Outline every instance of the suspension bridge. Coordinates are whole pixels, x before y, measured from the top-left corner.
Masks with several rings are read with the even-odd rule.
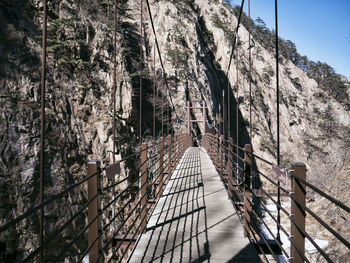
[[[241,145],[237,131],[235,139],[230,133],[231,99],[231,86],[227,84],[227,103],[220,108],[226,107],[226,126],[222,124],[215,129],[207,130],[206,103],[187,102],[187,134],[172,133],[164,134],[162,118],[161,136],[156,139],[155,107],[153,111],[153,140],[142,140],[142,110],[139,117],[139,147],[134,153],[119,160],[115,159],[116,147],[114,143],[112,164],[101,167],[100,161],[96,160],[87,162],[87,175],[63,191],[44,200],[44,156],[45,88],[41,89],[41,114],[40,203],[0,227],[0,232],[5,234],[21,222],[27,220],[40,213],[39,231],[32,236],[39,236],[37,247],[24,254],[23,262],[46,262],[46,251],[79,216],[86,216],[86,224],[81,226],[73,239],[67,240],[64,247],[57,247],[54,261],[61,262],[70,257],[79,262],[263,262],[312,262],[304,247],[307,239],[321,256],[323,261],[336,262],[314,239],[306,230],[306,215],[314,220],[348,251],[350,247],[350,241],[306,205],[306,191],[313,191],[346,213],[350,213],[349,207],[308,182],[306,167],[303,163],[296,162],[287,170],[281,168],[279,148],[279,125],[277,125],[277,162],[273,163],[255,154],[250,140]],[[44,209],[53,202],[61,201],[64,196],[82,187],[86,190],[86,201],[72,216],[49,233],[45,229]],[[171,96],[148,0],[145,0],[163,74],[163,78],[174,119],[181,122]],[[43,27],[42,87],[45,87],[46,69],[46,1],[43,1],[44,12]],[[276,1],[276,57],[277,85],[276,90],[277,112],[279,108],[277,0]],[[243,0],[235,33],[227,74],[232,63],[244,2]],[[115,141],[115,117],[116,71],[114,66],[113,117],[113,140]],[[72,255],[77,240],[86,239],[86,245],[79,253]],[[131,160],[138,163],[127,177],[123,171]],[[272,194],[261,186],[261,179],[267,182],[276,189]],[[202,133],[199,137],[192,129],[193,123],[202,123]],[[191,119],[192,109],[201,109],[202,119]],[[142,65],[140,61],[140,109],[142,109]],[[258,168],[261,163],[270,168],[270,173],[262,173]],[[116,19],[117,7],[115,2],[114,45],[116,53]],[[143,31],[142,27],[143,19],[141,11],[140,32],[140,46],[142,47]],[[277,211],[271,211],[265,203],[265,199],[273,203]],[[1,260],[10,261],[4,253]],[[143,51],[141,47],[139,56],[142,62]],[[251,86],[249,103],[251,108]]]

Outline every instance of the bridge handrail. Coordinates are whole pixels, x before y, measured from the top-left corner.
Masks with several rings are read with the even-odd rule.
[[[283,225],[279,223],[277,219],[271,213],[263,202],[259,203],[262,205],[264,209],[269,215],[273,220],[280,228],[291,242],[293,246],[297,249],[299,253],[303,258],[306,262],[310,262],[306,257],[300,250],[298,246],[291,237],[289,233],[287,231],[283,226]],[[258,216],[264,224],[267,230],[268,228],[269,232],[274,239],[278,242],[278,245],[288,259],[289,255],[288,254],[285,250],[278,239],[272,234],[270,229],[265,222],[261,215],[254,210],[253,209],[254,214],[258,215]],[[270,198],[276,205],[277,206],[279,206],[282,211],[289,217],[290,217],[290,213],[287,211],[276,201],[264,190],[263,190]],[[254,197],[254,198],[258,198],[258,197],[253,191],[251,192]]]
[[[262,176],[266,180],[285,194],[293,204],[294,203],[302,212],[307,213],[336,239],[340,241],[343,246],[350,248],[350,242],[334,229],[324,220],[313,211],[297,197],[295,187],[302,189],[308,187],[333,204],[349,213],[350,208],[345,204],[326,193],[305,179],[300,177],[295,171],[301,164],[295,163],[292,170],[288,170],[289,179],[294,181],[291,191],[286,188],[273,177],[270,175],[254,169],[256,175]],[[225,140],[221,137],[209,134],[202,137],[204,147],[208,147],[207,151],[215,164],[220,175],[227,172],[220,167],[225,167],[225,163],[229,165],[228,169],[233,169],[237,160],[235,152],[232,148],[235,145],[228,140]],[[280,250],[287,258],[293,255],[292,249],[289,256],[279,240],[279,234],[276,238],[276,236],[265,221],[263,217],[259,212],[252,209],[254,201],[263,196],[258,196],[257,192],[245,183],[239,185],[240,191],[248,191],[252,199],[245,199],[244,205],[245,213],[242,220],[247,216],[259,219],[270,235],[276,240],[276,244]],[[289,219],[291,223],[303,236],[307,238],[324,259],[328,262],[333,262],[329,255],[321,248],[300,223],[300,218],[297,218],[294,214],[290,213],[281,205],[280,201],[271,196],[264,188],[259,188],[262,194],[272,201],[276,205],[278,210],[282,211]],[[282,232],[290,239],[291,245],[295,250],[299,257],[306,262],[310,262],[304,251],[300,249],[300,244],[288,233],[286,229],[267,208],[265,204],[261,201],[261,205]],[[251,163],[254,158],[267,164],[273,168],[280,167],[265,159],[251,152],[250,148],[242,148],[245,155],[244,159],[240,157],[239,161],[244,161],[244,166],[245,176],[254,176],[251,173],[251,164],[247,164],[247,160]],[[244,224],[244,228],[251,232],[249,237],[257,242],[258,238],[265,243],[266,247],[274,257],[275,255],[265,237],[260,235],[260,231],[254,233],[254,229],[256,222],[249,222],[249,224]],[[233,189],[238,186],[230,178],[221,176],[222,179],[228,190]],[[228,176],[239,176],[233,171],[228,171]],[[264,251],[258,243],[258,249],[262,252]],[[247,204],[252,207],[247,209]]]
[[[101,248],[102,251],[106,249],[117,235],[122,228],[125,224],[127,219],[131,218],[130,217],[134,212],[136,208],[140,206],[140,204],[142,204],[143,199],[147,193],[146,193],[141,196],[140,197],[138,202],[137,202],[132,210],[119,228],[108,241],[104,244],[103,248]],[[143,218],[135,218],[124,235],[120,243],[116,246],[115,250],[117,251],[121,246],[126,237],[131,230],[135,223],[140,219],[141,221],[137,227],[133,236],[131,239],[133,239],[138,232],[142,225],[148,215],[147,216],[147,212]],[[159,166],[153,173],[157,173],[160,169],[164,169],[164,168],[169,166],[172,161],[173,156],[176,152],[175,151],[167,155],[169,156],[164,160],[163,167]],[[139,188],[137,192],[134,194],[138,194],[147,183],[147,181],[145,181]],[[159,198],[159,193],[161,193],[161,189],[159,189],[155,194],[156,199]],[[175,142],[172,139],[170,144],[167,148],[171,149]],[[160,171],[157,176],[155,180],[156,181],[159,179],[162,174],[162,171]],[[131,243],[129,243],[122,256],[122,258],[124,257],[127,251],[127,250]],[[144,210],[146,206],[142,206],[140,213]],[[184,139],[185,138],[181,139],[176,143],[181,143]],[[99,253],[99,258],[101,257],[102,253]],[[143,175],[147,173],[147,171],[142,174]],[[112,258],[108,261],[109,262]]]
[[[72,185],[66,189],[52,196],[41,204],[35,206],[31,208],[26,212],[7,223],[0,227],[0,232],[2,232],[6,230],[10,227],[14,225],[19,222],[25,218],[26,218],[37,211],[43,207],[56,200],[65,194],[66,194],[77,187],[85,182],[101,173],[103,170],[102,168],[101,170],[94,173],[89,176],[84,178],[80,181]]]
[[[56,229],[50,233],[47,234],[43,243],[27,254],[23,260],[25,262],[33,260],[38,254],[58,237],[60,233],[70,225],[86,208],[107,190],[108,190],[130,179],[131,175],[103,188],[99,188],[97,192],[92,196],[72,215],[61,225]],[[101,168],[99,167],[92,173],[58,193],[51,196],[42,203],[32,207],[22,214],[14,219],[0,226],[0,232],[6,231],[13,226],[32,215],[39,210],[73,190],[97,176],[101,176],[107,169],[116,164],[114,163]],[[119,199],[130,189],[131,185],[129,185],[119,193],[101,209],[98,212],[91,220],[63,249],[59,254],[60,259],[72,245],[90,228],[92,224],[98,220],[109,207]],[[165,140],[163,151],[167,157],[163,161],[163,169],[168,167],[168,166],[173,160],[174,155],[178,153],[179,149],[172,150],[174,147],[175,140],[171,139],[168,144]],[[157,145],[162,136],[155,141],[146,145],[140,150],[121,159],[117,163],[125,162],[131,158],[142,154]],[[148,163],[147,169],[150,169],[158,163],[160,159],[160,148],[157,153],[150,156],[135,169],[138,170],[146,163]],[[105,231],[120,214],[121,213],[115,215],[113,219],[108,224],[103,227]],[[153,173],[159,175],[154,179],[157,180],[161,174],[159,173],[160,167],[158,167]],[[147,171],[140,173],[138,177],[134,180],[139,180]],[[142,199],[142,197],[132,211],[133,213],[139,205]],[[124,207],[125,208],[134,199],[130,198]],[[147,182],[144,182],[136,193],[138,193]],[[94,244],[96,241],[88,246],[87,252]],[[184,137],[179,136],[180,138],[179,143],[183,142]],[[100,236],[102,235],[98,235],[97,240]],[[82,260],[85,255],[83,255]]]
[[[306,206],[302,204],[295,198],[293,193],[285,189],[284,187],[280,186],[266,175],[261,172],[258,173],[261,175],[270,182],[277,187],[278,187],[289,196],[289,198],[293,200],[295,202],[302,208],[308,212],[312,217],[322,225],[347,247],[350,248],[350,243],[338,233],[333,229],[319,217],[310,209]],[[269,198],[271,200],[289,217],[294,224],[296,223],[293,218],[281,205],[274,201],[274,200],[265,190],[261,189]],[[294,177],[304,183],[306,182],[306,185],[312,185],[315,189],[319,189],[297,176],[293,175],[290,176]],[[308,238],[313,244],[314,246],[314,240],[311,241],[312,237]],[[315,246],[319,251],[322,254],[319,247]],[[256,197],[255,193],[252,190],[252,194]],[[307,231],[301,230],[299,231],[305,232],[304,236],[306,232]],[[330,260],[328,256],[325,257],[329,259]],[[337,206],[337,203],[333,203],[336,204]],[[325,256],[326,254],[322,255]]]
[[[290,173],[290,176],[301,182],[319,194],[323,197],[327,199],[339,207],[350,213],[350,208],[340,201],[332,197],[312,184],[301,178],[297,176],[293,173]]]
[[[94,239],[92,242],[83,253],[80,258],[78,262],[81,262],[86,255],[91,249],[97,241],[102,235],[110,226],[127,206],[134,200],[131,197],[124,205],[116,215],[108,222]],[[82,235],[88,229],[90,225],[100,217],[106,209],[123,195],[127,191],[130,186],[129,185],[111,201],[103,208],[97,214],[92,220],[78,235]],[[102,249],[102,251],[107,248],[114,238],[122,228],[126,222],[131,216],[139,205],[147,193],[146,193],[141,196],[139,201],[136,204],[122,224],[115,233],[112,237],[105,245]],[[63,256],[66,250],[73,245],[77,238],[72,240],[69,245],[64,248],[64,250],[60,253],[60,257]],[[147,183],[145,181],[134,194],[138,194],[141,190]],[[152,159],[159,154],[156,154],[147,158],[147,160]],[[146,174],[147,170],[139,175],[137,179]],[[155,165],[156,161],[147,167],[149,168]],[[136,221],[136,218],[132,225],[129,229],[129,231]],[[165,165],[167,165],[170,161],[170,157],[169,160]],[[168,149],[169,145],[163,149]],[[149,149],[151,147],[145,147],[145,149]],[[99,252],[99,258],[101,255],[100,250]],[[141,164],[144,165],[146,161]],[[119,245],[116,249],[117,249],[121,246]],[[159,178],[160,174],[156,177]],[[141,167],[139,165],[138,169]],[[126,234],[123,240],[125,239]],[[160,169],[158,168],[156,171]],[[125,178],[126,179],[129,177]]]
[[[84,178],[58,193],[53,195],[42,203],[35,206],[29,209],[21,215],[17,217],[9,222],[1,226],[0,227],[0,232],[2,232],[6,230],[17,223],[26,218],[40,209],[46,206],[52,202],[58,199],[90,179],[91,178],[101,173],[106,170],[109,166],[113,165],[113,163],[102,168],[98,171],[94,173],[89,176]],[[118,161],[119,162],[123,162],[137,155],[150,148],[156,144],[156,142],[153,143],[153,144],[149,146],[145,149],[132,154]]]

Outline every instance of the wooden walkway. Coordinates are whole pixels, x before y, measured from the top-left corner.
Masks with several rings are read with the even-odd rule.
[[[232,204],[228,198],[226,190],[217,173],[209,157],[203,148],[192,147],[187,150],[172,176],[147,225],[147,232],[142,235],[135,247],[129,262],[256,262],[260,262],[256,250],[243,235],[243,228]]]

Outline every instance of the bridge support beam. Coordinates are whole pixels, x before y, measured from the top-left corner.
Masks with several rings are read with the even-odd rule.
[[[305,237],[299,229],[299,226],[303,232],[305,229],[305,209],[292,199],[291,200],[291,215],[295,222],[295,224],[291,219],[291,235],[292,239],[298,248],[291,244],[291,255],[293,263],[300,263],[304,262],[303,255],[305,255]],[[306,189],[305,184],[301,183],[296,177],[297,177],[306,180],[306,167],[304,163],[297,162],[292,165],[293,170],[295,175],[292,180],[291,185],[291,191],[294,197],[299,203],[305,207],[306,203]]]
[[[140,187],[140,198],[141,208],[140,215],[141,221],[140,234],[144,233],[146,232],[147,216],[147,149],[147,145],[142,143],[141,148],[141,161],[140,159],[142,166],[141,165]]]
[[[100,196],[95,197],[100,191],[101,187],[100,182],[100,172],[98,174],[92,177],[88,181],[88,200],[94,199],[88,206],[88,224],[93,221],[88,229],[88,244],[91,248],[89,251],[89,262],[97,262],[99,253],[101,246],[100,238],[98,238],[99,231],[100,227],[100,217],[98,215],[100,208]],[[90,176],[96,173],[100,168],[100,161],[88,161],[87,176]]]
[[[250,188],[251,180],[251,174],[252,156],[248,153],[252,153],[250,144],[246,144],[244,148],[244,169],[245,173],[244,178],[244,231],[245,229],[244,234],[245,238],[250,236],[250,222],[251,220],[250,215],[252,210],[251,201],[251,186]]]

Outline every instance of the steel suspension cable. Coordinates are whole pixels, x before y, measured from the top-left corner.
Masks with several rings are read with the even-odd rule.
[[[155,106],[156,102],[156,76],[155,59],[155,46],[154,44],[153,53],[153,73],[154,77],[153,90],[153,139],[155,142],[156,134],[156,110]]]
[[[116,139],[115,134],[115,130],[116,106],[116,54],[117,50],[116,43],[116,36],[117,16],[117,0],[115,0],[114,3],[114,27],[113,34],[114,32],[113,43],[114,52],[113,55],[113,92],[112,96],[113,104],[113,123],[112,121],[113,129],[113,159],[113,163],[115,163],[115,139]]]
[[[232,48],[230,56],[229,64],[226,73],[226,77],[228,81],[228,75],[231,65],[235,48],[237,38],[238,34],[238,31],[240,24],[242,12],[243,12],[244,0],[242,0],[240,10],[239,16],[236,28],[236,31],[234,36]]]
[[[173,108],[177,120],[181,120],[180,119],[177,114],[173,101],[170,91],[165,73],[164,65],[163,62],[159,46],[155,29],[153,21],[153,17],[151,11],[151,9],[149,4],[149,0],[146,0],[147,7],[151,23],[152,29],[154,36],[159,58],[163,73],[163,78],[165,82],[166,87],[168,92],[169,98]]]
[[[143,49],[142,51],[143,45],[143,32],[142,28],[143,20],[143,0],[139,0],[141,1],[140,4],[141,5],[140,9],[140,62],[139,60],[140,66],[139,64],[140,70],[140,75],[139,79],[140,85],[140,90],[139,97],[140,95],[139,102],[139,134],[140,138],[139,139],[141,145],[142,141],[142,76],[143,78],[142,71],[142,65]]]
[[[277,0],[275,0],[275,27],[276,33],[275,37],[276,55],[276,92],[277,120],[277,165],[280,166],[280,130],[279,123],[280,125],[279,114],[279,110],[280,112],[279,105],[279,56],[278,35],[278,11]],[[280,198],[280,182],[278,179],[278,187],[277,191],[278,199],[277,201],[279,205],[281,203]],[[280,225],[280,209],[281,208],[277,207],[277,220]],[[280,239],[280,228],[278,224],[277,226],[277,237],[279,241]]]
[[[163,92],[161,92],[161,135],[163,138],[164,134],[164,99]],[[164,84],[164,80],[163,78],[162,85],[162,89],[163,91]]]
[[[250,144],[252,148],[252,152],[253,151],[252,142],[252,69],[251,50],[252,46],[251,45],[251,19],[251,12],[250,14],[251,9],[250,4],[250,0],[248,0],[248,10],[249,26],[248,30],[249,36],[249,46],[248,44],[249,50],[249,109],[250,127],[249,125],[250,133],[249,131],[250,135],[249,137],[250,139]],[[253,167],[254,166],[251,166],[251,170]]]
[[[114,3],[114,32],[113,45],[114,49],[113,68],[113,118],[113,130],[113,159],[112,159],[114,164],[115,162],[116,138],[116,128],[115,130],[116,122],[115,123],[116,116],[116,87],[117,83],[116,76],[116,62],[117,50],[116,37],[117,31],[116,33],[117,21],[117,0],[115,0]],[[113,206],[112,209],[112,213],[114,216],[115,212],[115,206]],[[115,187],[112,188],[113,192],[113,196],[115,196]],[[115,224],[113,225],[114,229],[116,228]]]
[[[236,90],[236,145],[239,146],[239,127],[238,129],[239,123],[239,101],[238,92],[239,86],[238,69],[238,61],[239,53],[237,48],[236,53]],[[238,148],[236,148],[237,164],[237,168],[239,165],[239,159],[238,161],[239,152]],[[238,169],[236,172],[237,178],[237,183],[238,181]]]

